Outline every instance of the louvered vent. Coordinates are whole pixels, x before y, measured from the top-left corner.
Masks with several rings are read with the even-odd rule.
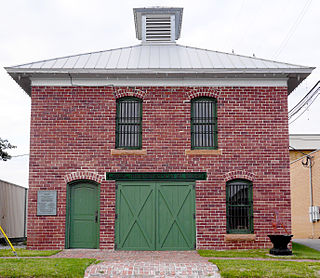
[[[172,41],[171,30],[171,17],[169,16],[162,16],[164,17],[158,16],[146,16],[146,21],[145,38],[146,42],[168,42]]]

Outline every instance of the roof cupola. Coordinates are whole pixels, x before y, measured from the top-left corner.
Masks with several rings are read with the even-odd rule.
[[[142,43],[174,43],[180,36],[183,8],[177,8],[155,7],[151,7],[149,8],[134,8],[134,17],[135,21],[136,35],[137,39],[142,40]]]

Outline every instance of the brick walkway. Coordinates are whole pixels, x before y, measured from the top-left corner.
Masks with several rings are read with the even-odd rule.
[[[216,278],[220,277],[217,267],[208,261],[209,258],[204,258],[198,255],[196,251],[109,251],[91,250],[69,249],[52,256],[58,258],[69,258],[73,257],[82,258],[95,258],[104,261],[96,265],[89,266],[85,273],[85,277],[158,277],[209,277]]]

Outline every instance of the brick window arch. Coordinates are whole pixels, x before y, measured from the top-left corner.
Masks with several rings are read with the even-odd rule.
[[[89,180],[94,181],[100,184],[101,184],[104,179],[104,176],[99,174],[95,172],[85,171],[76,171],[78,172],[74,172],[67,174],[64,178],[65,182],[68,183],[78,180]]]

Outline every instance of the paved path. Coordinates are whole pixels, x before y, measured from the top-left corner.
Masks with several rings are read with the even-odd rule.
[[[316,250],[320,251],[320,239],[293,239],[293,242],[298,242],[296,243],[302,244],[306,246],[310,247]]]
[[[51,257],[62,258],[68,258],[72,257],[83,258],[95,258],[104,261],[98,264],[89,266],[85,273],[85,277],[144,277],[186,277],[190,278],[201,277],[209,277],[216,278],[221,277],[218,272],[218,268],[213,264],[208,262],[208,258],[200,257],[196,251],[109,251],[91,250],[69,249],[61,252]]]

